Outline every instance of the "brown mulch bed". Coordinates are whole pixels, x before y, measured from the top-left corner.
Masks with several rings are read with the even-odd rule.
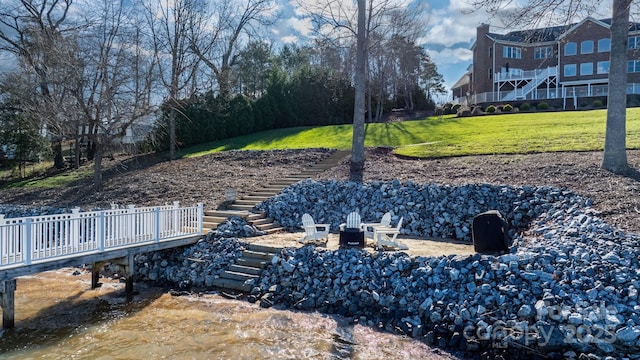
[[[103,191],[93,193],[90,181],[81,182],[65,189],[41,190],[7,189],[0,190],[0,203],[31,205],[106,207],[112,202],[119,204],[156,205],[174,201],[187,205],[203,202],[207,209],[215,208],[224,202],[225,190],[235,188],[241,194],[257,190],[270,181],[298,172],[328,155],[327,150],[289,150],[287,151],[249,152],[235,151],[170,162],[157,162],[144,157],[135,157],[123,162],[107,162]],[[640,174],[636,169],[640,169],[640,151],[628,151],[628,160],[633,169],[624,175],[616,175],[601,169],[602,152],[545,153],[541,154],[472,156],[424,160],[403,159],[396,156],[387,148],[368,149],[364,181],[397,179],[423,183],[456,184],[481,183],[562,187],[594,200],[594,206],[610,224],[627,231],[640,232]],[[315,179],[347,179],[349,166],[346,158],[341,164],[318,175]]]

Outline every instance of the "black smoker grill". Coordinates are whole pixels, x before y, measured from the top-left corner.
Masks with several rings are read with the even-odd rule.
[[[346,230],[340,231],[339,238],[339,246],[342,248],[364,248],[364,232],[357,228],[344,228]]]
[[[509,250],[510,242],[508,231],[508,225],[498,210],[491,210],[474,216],[472,227],[472,237],[475,251],[479,253],[488,253],[505,252]]]

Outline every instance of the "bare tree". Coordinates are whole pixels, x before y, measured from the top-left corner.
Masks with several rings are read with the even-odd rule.
[[[218,1],[209,8],[201,8],[201,15],[198,19],[194,19],[191,25],[191,47],[205,65],[214,72],[218,85],[219,95],[228,96],[231,91],[231,85],[232,67],[235,62],[238,50],[238,44],[243,34],[249,36],[255,34],[256,27],[272,24],[276,15],[274,0],[249,0],[231,1]]]
[[[387,34],[404,32],[416,34],[418,16],[412,16],[407,14],[417,14],[418,8],[407,8],[406,3],[398,0],[358,0],[355,7],[351,1],[331,0],[297,0],[298,5],[308,13],[314,23],[317,33],[326,40],[330,41],[338,47],[352,47],[354,37],[356,41],[356,55],[354,81],[355,90],[354,107],[354,120],[350,174],[352,180],[362,179],[362,173],[365,164],[364,145],[365,135],[364,124],[368,55],[369,49],[380,45]],[[384,65],[379,63],[381,70]],[[379,42],[371,42],[377,39]]]
[[[352,146],[352,154],[350,166],[350,180],[362,182],[365,161],[364,150],[365,131],[364,127],[365,119],[365,92],[367,51],[367,34],[365,21],[366,19],[366,0],[358,0],[357,50],[356,55],[355,88],[354,111]]]
[[[615,173],[625,172],[628,168],[626,152],[626,91],[627,81],[626,70],[630,7],[633,0],[613,0],[611,28],[611,44],[609,78],[609,90],[606,133],[602,168]],[[538,0],[525,3],[520,7],[513,7],[513,1],[507,0],[467,0],[476,9],[482,8],[507,20],[507,28],[517,25],[524,26],[538,25],[543,19],[547,24],[568,23],[576,18],[588,16],[595,13],[601,2],[596,0]]]
[[[627,80],[627,49],[629,26],[629,17],[631,0],[614,0],[611,27],[611,45],[608,100],[606,132],[602,168],[615,173],[621,173],[626,171],[628,167],[626,152],[626,112],[627,98],[626,94]]]
[[[32,73],[35,86],[39,91],[37,101],[32,102],[33,106],[26,110],[31,111],[33,116],[41,119],[41,127],[46,128],[54,139],[54,153],[55,167],[60,169],[64,166],[61,152],[60,141],[66,136],[68,129],[67,119],[61,111],[63,107],[67,94],[63,87],[59,86],[67,72],[59,70],[72,62],[70,48],[64,36],[67,32],[75,31],[75,27],[66,26],[68,14],[73,2],[72,0],[8,0],[0,3],[0,51],[11,53],[16,57],[24,75],[28,78]]]
[[[169,160],[175,159],[176,143],[176,117],[180,109],[178,100],[179,96],[188,97],[196,91],[193,79],[197,70],[198,57],[194,55],[190,48],[189,35],[190,24],[197,18],[198,7],[195,0],[178,0],[172,1],[166,0],[160,1],[152,0],[147,3],[146,7],[148,20],[153,36],[154,47],[162,83],[168,94],[165,104],[169,112]]]
[[[75,83],[69,84],[83,118],[88,127],[89,138],[95,147],[94,162],[94,188],[98,192],[102,186],[102,159],[107,147],[117,139],[123,137],[133,124],[153,112],[150,96],[153,83],[153,74],[156,69],[151,43],[144,47],[142,28],[143,22],[136,18],[135,9],[129,5],[125,5],[123,1],[104,0],[93,5],[97,8],[95,18],[88,22],[89,26],[77,40],[82,51],[81,65],[77,70],[77,77]]]

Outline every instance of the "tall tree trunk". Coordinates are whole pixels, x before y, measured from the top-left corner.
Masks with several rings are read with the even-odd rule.
[[[175,102],[173,99],[171,100],[172,104],[169,113],[169,157],[170,160],[174,160],[176,156],[175,154],[176,152],[176,128],[175,130],[176,124],[176,115]]]
[[[365,72],[366,52],[366,17],[365,0],[358,0],[358,21],[356,62],[354,111],[353,128],[352,149],[350,169],[350,180],[362,182],[363,176],[363,172],[365,159],[364,148],[365,133],[364,132],[365,108],[365,80],[366,76]]]
[[[366,94],[367,98],[367,113],[368,121],[369,123],[373,122],[373,115],[372,102],[371,83],[370,81],[367,81],[367,90]]]
[[[54,155],[54,168],[57,169],[63,169],[64,167],[64,159],[62,153],[62,143],[60,138],[56,137],[52,142],[52,151]]]
[[[75,138],[74,151],[73,168],[78,169],[80,165],[81,149],[81,142],[83,134],[80,131],[79,127],[79,123],[76,123],[75,128]]]
[[[608,103],[604,152],[602,167],[607,170],[616,173],[624,172],[628,167],[626,151],[626,98],[627,76],[627,48],[629,24],[629,17],[631,0],[614,0],[611,27],[611,41],[609,85]]]
[[[102,188],[102,180],[103,182],[102,174],[102,170],[101,165],[103,157],[103,152],[104,148],[102,143],[96,140],[94,143],[95,148],[94,159],[94,191],[99,192]]]

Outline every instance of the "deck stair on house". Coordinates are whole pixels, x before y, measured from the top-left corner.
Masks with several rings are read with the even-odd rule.
[[[247,248],[237,260],[237,263],[230,266],[229,269],[221,273],[219,278],[214,279],[213,285],[222,288],[245,292],[250,292],[255,285],[261,271],[270,263],[274,256],[280,253],[283,248],[254,244],[249,244]]]
[[[227,206],[227,210],[205,210],[203,220],[203,226],[205,230],[215,230],[217,226],[230,217],[235,216],[243,218],[250,224],[254,226],[259,230],[269,234],[278,232],[284,230],[273,219],[269,218],[263,213],[254,209],[256,205],[276,195],[285,188],[299,181],[310,178],[335,166],[346,157],[350,154],[350,151],[340,150],[336,150],[333,154],[319,162],[295,174],[291,174],[279,179],[273,180],[260,189],[242,196]]]
[[[554,67],[548,67],[546,68],[523,72],[523,75],[517,80],[528,80],[528,82],[522,87],[512,90],[502,97],[501,101],[510,101],[527,98],[529,94],[537,89],[539,85],[540,85],[551,78],[557,76],[557,69]]]

